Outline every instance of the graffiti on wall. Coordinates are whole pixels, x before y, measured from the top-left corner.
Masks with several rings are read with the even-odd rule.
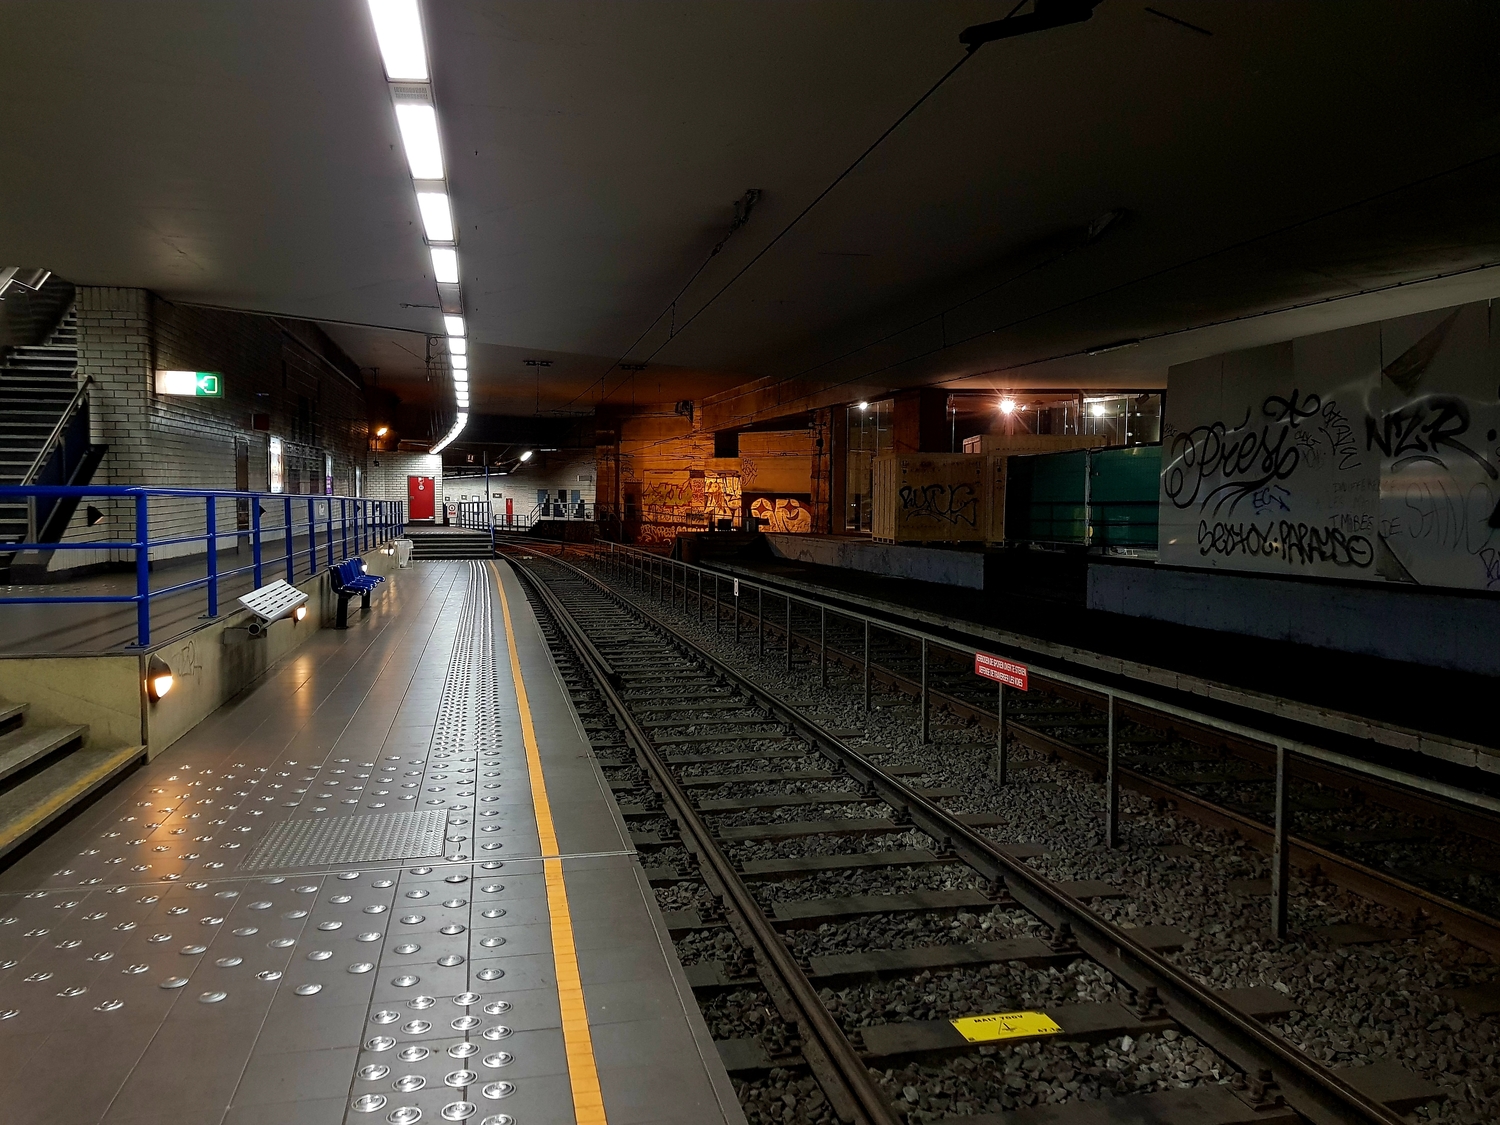
[[[1385,580],[1483,590],[1500,588],[1500,341],[1492,341],[1486,307],[1478,304],[1333,332],[1175,367],[1171,369],[1161,477],[1161,560],[1173,564]]]
[[[812,532],[812,510],[805,500],[791,497],[757,496],[750,501],[750,514],[761,522],[762,529],[770,532],[803,533]]]
[[[642,517],[646,522],[692,523],[701,528],[707,520],[737,517],[741,501],[741,486],[738,474],[728,472],[683,470],[675,471],[648,471],[644,475],[641,490]]]
[[[909,529],[919,526],[916,521],[927,521],[940,527],[961,528],[976,528],[979,511],[978,489],[972,483],[955,483],[931,483],[923,485],[903,484],[898,492],[904,526]]]

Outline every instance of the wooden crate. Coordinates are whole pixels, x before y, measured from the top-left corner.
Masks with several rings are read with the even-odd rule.
[[[1110,443],[1105,435],[993,434],[984,434],[964,439],[964,453],[969,454],[1035,454],[1070,450],[1107,447]]]
[[[872,500],[872,537],[879,542],[984,542],[987,532],[986,457],[965,454],[895,454],[876,457],[873,469]]]
[[[1005,542],[1005,511],[1009,453],[990,453],[983,456],[985,464],[985,486],[983,501],[985,517],[984,528],[984,541],[989,545],[996,545]]]

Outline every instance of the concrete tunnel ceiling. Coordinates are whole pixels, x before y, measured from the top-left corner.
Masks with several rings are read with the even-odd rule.
[[[1495,294],[1500,246],[1500,92],[1491,81],[1500,10],[1481,4],[1104,2],[1088,23],[986,45],[754,266],[723,287],[960,57],[959,30],[1006,14],[1012,5],[962,0],[702,3],[431,0],[423,6],[460,238],[476,411],[511,414],[590,411],[597,403],[694,399],[758,379],[763,393],[745,411],[840,401],[896,386],[1161,386],[1167,363],[1263,340]],[[0,10],[0,87],[8,107],[0,172],[0,241],[6,260],[45,265],[74,282],[148,287],[169,298],[323,320],[349,353],[409,402],[423,402],[423,333],[440,331],[428,260],[364,2],[35,0]],[[748,221],[668,309],[725,231],[748,188],[763,192]]]

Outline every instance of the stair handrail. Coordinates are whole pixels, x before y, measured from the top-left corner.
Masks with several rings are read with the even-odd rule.
[[[40,472],[67,425],[79,407],[93,381],[92,375],[84,377],[73,397],[55,425],[29,468],[19,483],[23,487],[32,484],[36,475]]]

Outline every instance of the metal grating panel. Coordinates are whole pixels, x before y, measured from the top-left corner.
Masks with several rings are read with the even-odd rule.
[[[306,818],[289,820],[275,826],[241,865],[242,869],[288,868],[432,857],[442,855],[446,813],[437,810],[338,817],[323,819]]]

